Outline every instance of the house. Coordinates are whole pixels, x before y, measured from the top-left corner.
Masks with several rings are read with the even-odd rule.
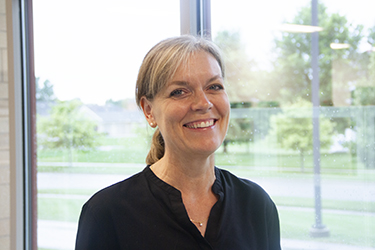
[[[145,119],[141,111],[137,109],[133,110],[129,110],[116,106],[109,106],[89,105],[85,105],[81,107],[82,111],[98,123],[98,131],[106,134],[111,137],[134,137],[135,135],[134,131],[141,125],[145,124]]]
[[[110,137],[134,137],[135,135],[134,131],[141,125],[145,125],[145,119],[141,111],[137,109],[125,109],[121,107],[113,105],[109,105],[103,106],[91,104],[83,104],[80,108],[80,112],[86,117],[96,122],[97,124],[97,131],[105,134]],[[50,111],[52,107],[57,103],[53,102],[37,102],[37,114],[44,117],[49,116]]]

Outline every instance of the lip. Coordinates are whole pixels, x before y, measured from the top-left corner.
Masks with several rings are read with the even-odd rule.
[[[204,129],[209,128],[215,125],[217,121],[217,119],[212,118],[210,119],[206,119],[198,120],[184,124],[183,126],[190,129]]]

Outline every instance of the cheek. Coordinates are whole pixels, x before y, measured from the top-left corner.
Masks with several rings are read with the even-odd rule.
[[[225,96],[220,100],[218,101],[219,105],[218,107],[219,111],[223,117],[226,117],[227,116],[229,120],[230,111],[230,107],[229,98],[228,100],[227,96]]]
[[[225,118],[224,129],[225,133],[227,133],[229,125],[229,123],[230,115],[228,115],[231,113],[228,113],[228,114]]]
[[[222,104],[221,110],[222,116],[223,116],[226,123],[225,125],[226,127],[226,131],[228,128],[230,116],[230,104],[228,98],[226,98],[222,101],[221,106]]]
[[[178,105],[175,103],[170,103],[172,104],[163,105],[159,110],[158,108],[158,112],[155,112],[155,116],[159,123],[163,123],[166,127],[168,124],[172,124],[178,122],[183,118],[186,113],[186,108],[182,105]]]

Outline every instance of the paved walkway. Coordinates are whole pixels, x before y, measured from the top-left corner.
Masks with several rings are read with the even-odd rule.
[[[53,173],[38,173],[38,189],[53,189],[57,188],[62,189],[100,189],[122,180],[126,179],[130,175],[96,174],[75,174]],[[370,201],[375,202],[375,182],[365,181],[346,181],[326,179],[321,180],[321,190],[322,199],[337,200],[362,201]],[[313,181],[312,178],[302,176],[298,178],[262,177],[254,177],[250,179],[259,184],[272,196],[295,197],[299,197],[310,198],[314,197]]]

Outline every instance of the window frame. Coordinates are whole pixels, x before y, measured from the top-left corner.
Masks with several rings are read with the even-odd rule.
[[[10,181],[11,185],[10,192],[11,199],[10,203],[11,207],[11,223],[10,227],[11,237],[10,245],[12,249],[18,250],[23,249],[37,249],[37,210],[36,161],[36,117],[35,94],[34,58],[33,49],[33,35],[32,0],[6,0],[6,9],[8,56],[9,94],[9,119],[10,149]]]

